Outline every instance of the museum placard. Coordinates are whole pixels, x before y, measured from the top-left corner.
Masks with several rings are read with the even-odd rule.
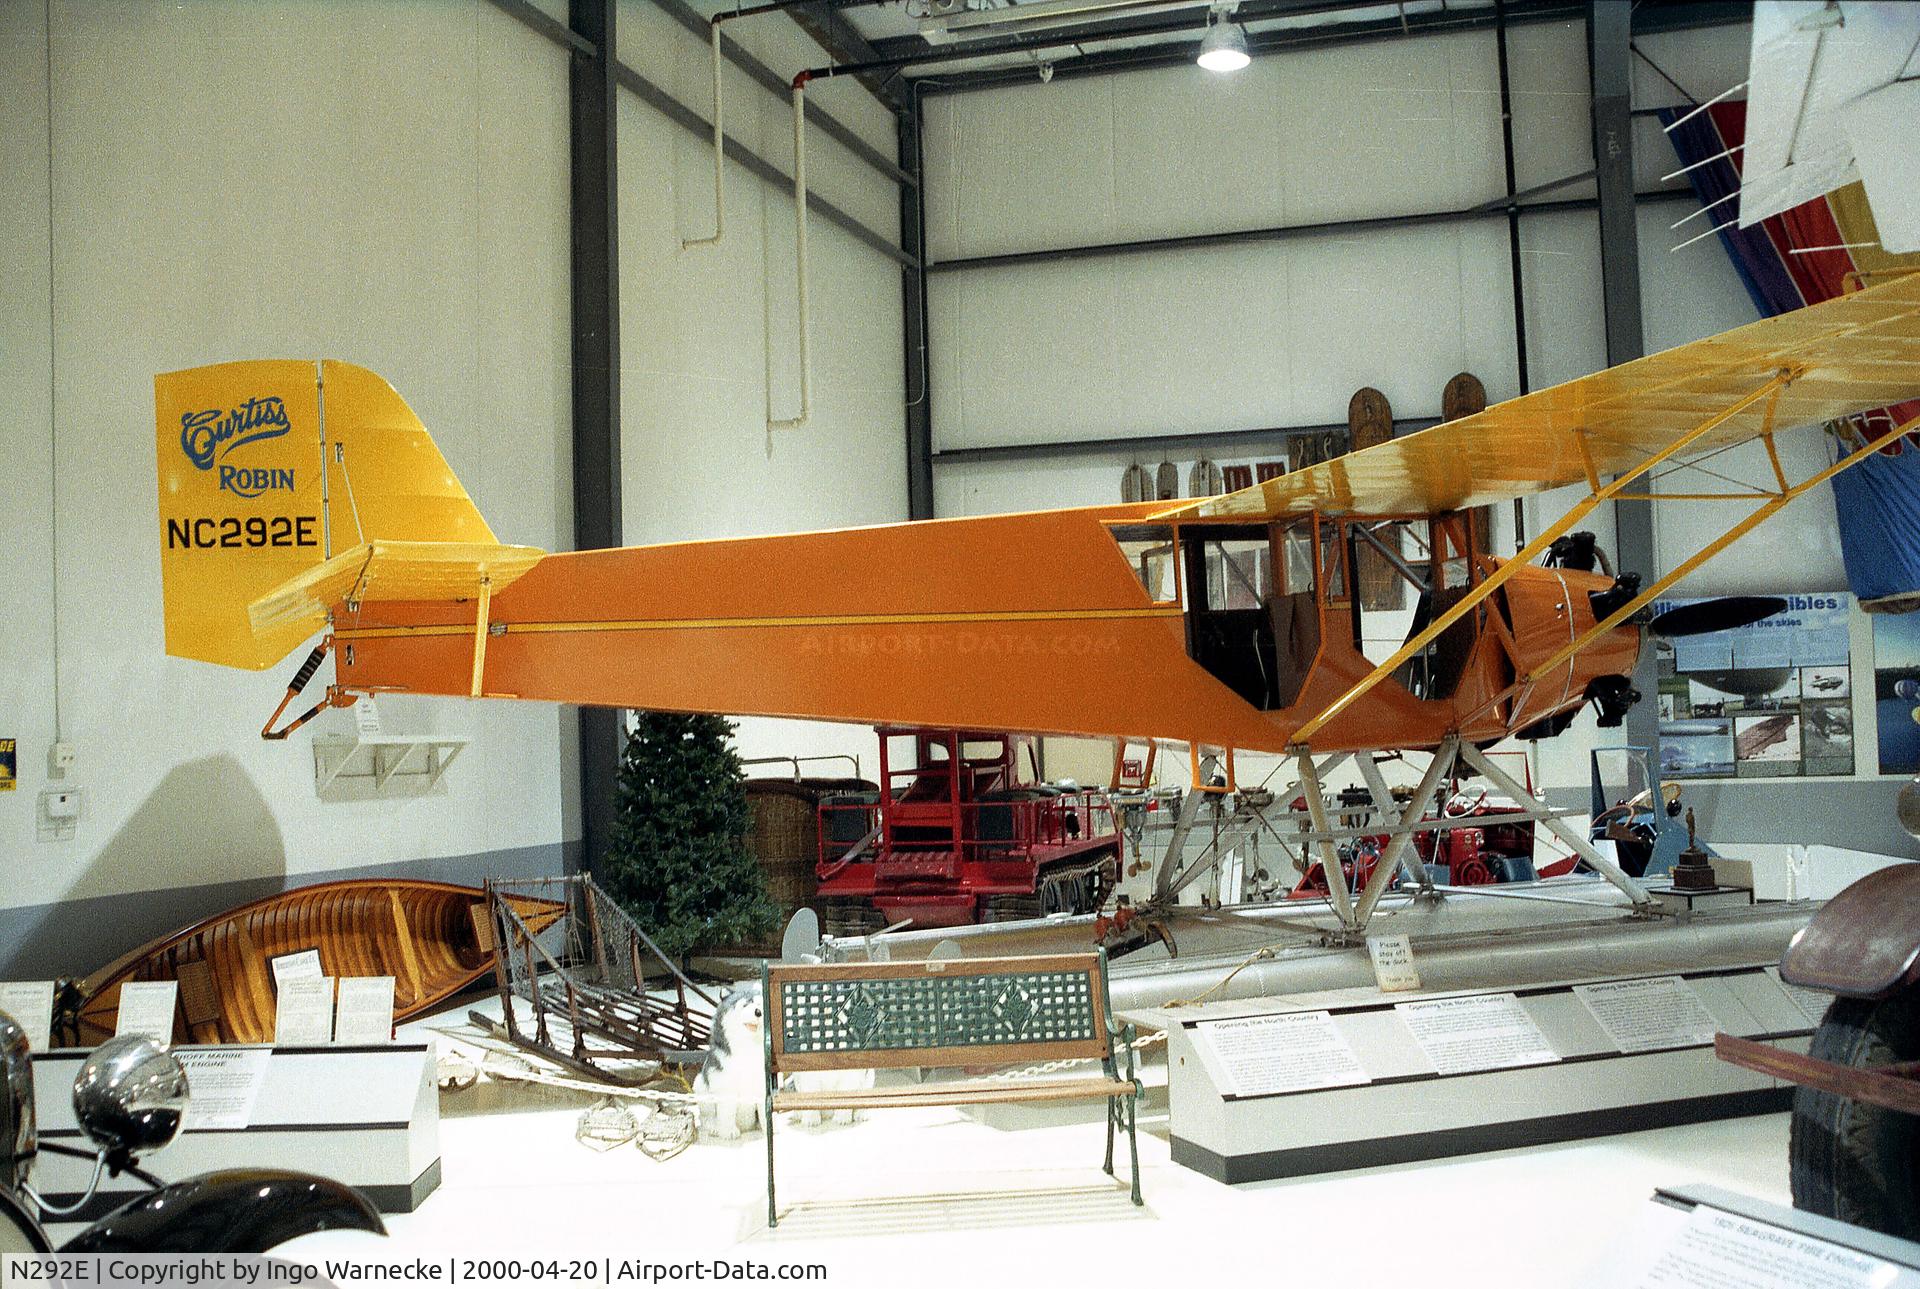
[[[1365,1084],[1371,1079],[1327,1011],[1307,1011],[1198,1022],[1191,1027],[1195,1049],[1223,1096],[1241,1098]]]
[[[1766,973],[1784,992],[1810,1024],[1817,1025],[1821,1023],[1835,996],[1828,992],[1790,984],[1781,977],[1777,967],[1766,967]]]
[[[277,994],[274,1042],[276,1046],[286,1047],[326,1045],[332,1042],[334,1011],[334,980],[328,977],[302,978],[282,980]]]
[[[116,1020],[116,1036],[135,1034],[152,1037],[163,1047],[171,1043],[178,992],[178,982],[170,980],[162,981],[127,981],[120,986]]]
[[[51,1024],[56,983],[49,981],[14,981],[0,982],[0,1010],[15,1021],[25,1033],[30,1051],[38,1053],[49,1051],[51,1043]]]
[[[1449,1075],[1556,1062],[1560,1059],[1513,992],[1459,997],[1395,1004],[1396,1011],[1439,1075]]]
[[[263,1047],[195,1047],[177,1049],[176,1054],[187,1072],[190,1098],[181,1126],[183,1130],[240,1129],[250,1126],[253,1108],[265,1079],[272,1051]]]
[[[1626,1053],[1654,1051],[1710,1044],[1719,1025],[1684,979],[1676,975],[1575,986],[1572,990],[1619,1050]]]
[[[372,977],[344,977],[338,980],[334,1042],[344,1045],[384,1044],[392,1040],[394,1020],[395,978],[391,976]]]
[[[1633,1289],[1920,1289],[1920,1274],[1877,1257],[1759,1220],[1704,1206],[1695,1208],[1663,1253],[1634,1284]]]

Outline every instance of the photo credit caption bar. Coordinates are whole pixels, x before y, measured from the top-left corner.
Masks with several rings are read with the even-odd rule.
[[[614,1286],[695,1283],[831,1283],[826,1263],[776,1262],[745,1258],[687,1258],[671,1260],[613,1256],[570,1258],[419,1256],[326,1257],[305,1261],[261,1255],[8,1254],[0,1266],[0,1289],[197,1289],[201,1286],[298,1286],[302,1289],[331,1289],[358,1284],[456,1285],[541,1283]]]

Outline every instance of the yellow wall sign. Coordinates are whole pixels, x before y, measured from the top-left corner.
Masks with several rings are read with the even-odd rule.
[[[11,738],[0,739],[0,792],[9,792],[15,790],[17,762],[16,751],[16,740]]]

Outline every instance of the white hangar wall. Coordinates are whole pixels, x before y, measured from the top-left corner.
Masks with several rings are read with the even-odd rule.
[[[567,53],[482,0],[181,6],[138,0],[52,0],[50,29],[42,0],[0,3],[0,407],[0,738],[17,738],[20,787],[0,800],[0,976],[83,971],[148,936],[278,887],[351,874],[396,873],[473,880],[488,872],[556,873],[579,838],[573,721],[554,705],[382,699],[388,731],[470,739],[439,791],[415,798],[325,803],[315,798],[312,735],[352,728],[349,713],[330,713],[282,744],[256,737],[297,659],[255,675],[164,656],[156,547],[151,377],[157,372],[244,356],[334,356],[377,369],[412,403],[501,539],[563,550],[571,545]],[[817,409],[813,428],[766,445],[762,316],[770,317],[779,414],[794,395],[791,203],[731,166],[728,245],[701,261],[678,240],[709,231],[711,183],[707,148],[624,93],[620,110],[627,540],[646,541],[904,518],[898,269],[817,219],[813,228]],[[626,58],[705,111],[705,55],[673,46],[645,3],[622,8]],[[892,193],[816,131],[809,166],[822,192],[882,229],[898,228]],[[36,842],[35,811],[55,733],[75,745],[87,812],[71,842]],[[784,104],[746,82],[729,85],[729,114],[761,154],[785,166],[792,151]],[[778,66],[821,61],[820,50],[771,19],[746,42]],[[820,99],[891,153],[892,127],[839,85]],[[804,750],[778,725],[742,731],[747,752]],[[871,735],[837,732],[861,751]]]
[[[1505,218],[1324,233],[1283,239],[934,273],[931,292],[936,449],[1344,422],[1347,398],[1363,384],[1381,388],[1402,420],[1437,416],[1443,383],[1462,369],[1479,374],[1495,402],[1519,393]],[[1224,78],[1186,65],[927,99],[929,242],[934,262],[1083,245],[1465,209],[1505,193],[1494,36],[1484,30],[1271,54]],[[1591,211],[1526,215],[1521,232],[1528,359],[1533,388],[1579,376],[1605,365],[1597,229]],[[1592,167],[1582,25],[1526,24],[1509,33],[1518,187],[1523,189]],[[1731,268],[1712,240],[1671,256],[1668,223],[1697,208],[1682,200],[1644,204],[1641,219],[1647,346],[1660,349],[1755,317]],[[969,462],[940,465],[936,482],[943,515],[1029,505],[1042,490],[1077,502],[1115,499],[1126,454],[1040,471]],[[1744,75],[1745,27],[1650,36],[1641,43],[1715,92]],[[1637,122],[1642,190],[1675,165],[1655,121]],[[1643,63],[1635,65],[1639,106],[1679,100]],[[1541,195],[1539,201],[1592,195],[1586,182]]]
[[[718,246],[683,249],[682,241],[714,232],[713,155],[709,134],[694,135],[630,94],[621,94],[619,127],[624,541],[633,544],[769,534],[900,521],[907,517],[901,269],[898,262],[811,211],[808,228],[811,308],[812,414],[806,428],[768,431],[767,420],[797,415],[799,391],[793,197],[790,184],[770,185],[730,160],[725,166],[726,230]],[[651,0],[623,0],[618,15],[622,61],[705,117],[712,109],[710,49]],[[836,140],[808,128],[808,188],[872,229],[898,239],[898,187]],[[725,131],[789,176],[793,150],[791,100],[771,93],[729,63],[723,85]],[[744,757],[852,754],[871,775],[877,748],[870,728],[745,717],[735,738]],[[885,157],[897,151],[895,116],[855,79],[831,79],[811,86],[807,97]],[[727,24],[725,36],[783,76],[830,61],[820,47],[787,20],[772,16]],[[727,6],[701,2],[703,14]]]
[[[490,523],[506,538],[555,548],[569,536],[565,68],[535,35],[487,5],[290,4],[230,7],[54,0],[49,37],[43,5],[12,0],[0,7],[0,263],[0,401],[14,413],[1,421],[0,540],[7,617],[0,634],[0,735],[19,738],[20,790],[0,798],[0,970],[78,972],[168,926],[277,887],[349,872],[400,871],[424,875],[556,870],[563,846],[559,711],[549,706],[384,700],[387,729],[471,739],[443,791],[411,800],[326,804],[315,799],[311,734],[352,725],[336,712],[282,744],[256,736],[298,659],[255,675],[164,656],[157,551],[152,375],[242,356],[340,357],[380,371],[413,404]],[[37,842],[34,814],[55,732],[74,745],[86,812],[72,841]]]
[[[1018,444],[1343,423],[1349,395],[1363,384],[1383,389],[1400,419],[1435,418],[1444,381],[1463,369],[1480,375],[1493,401],[1519,393],[1506,220],[1325,231],[1290,238],[934,271],[930,293],[936,453]],[[1484,30],[1270,54],[1224,78],[1186,65],[927,97],[928,232],[933,262],[1112,243],[1468,208],[1505,195],[1495,36]],[[1649,353],[1755,320],[1756,313],[1716,238],[1673,250],[1708,218],[1669,227],[1698,208],[1680,181],[1661,178],[1679,165],[1655,119],[1635,120],[1637,187],[1682,189],[1682,197],[1641,202],[1638,218],[1645,343]],[[1590,210],[1524,215],[1521,226],[1526,338],[1532,387],[1571,379],[1606,366],[1597,218]],[[1593,167],[1583,23],[1517,25],[1508,34],[1518,190]],[[956,515],[1117,501],[1124,467],[1161,461],[1161,448],[1043,458],[935,461],[938,513]],[[1682,593],[1805,592],[1845,588],[1831,493],[1823,486],[1735,545],[1683,585]],[[1702,101],[1745,79],[1749,29],[1731,26],[1635,37],[1648,56]],[[1536,775],[1554,789],[1585,787],[1589,747],[1624,742],[1585,714],[1566,737],[1540,742]],[[1664,572],[1744,511],[1673,505],[1656,511],[1656,554]],[[1722,797],[1733,817],[1778,784],[1695,784],[1687,790],[1709,824]],[[1639,58],[1633,63],[1635,108],[1683,103],[1684,95]],[[1790,472],[1824,465],[1822,438],[1810,429],[1782,440]],[[1529,532],[1562,513],[1572,496],[1553,493],[1526,503]],[[1740,477],[1765,478],[1764,458],[1718,460]],[[1497,508],[1496,549],[1512,549],[1510,506]],[[1589,180],[1532,199],[1592,197]],[[1275,457],[1271,449],[1214,452],[1217,461]],[[1876,796],[1892,846],[1907,848]],[[1611,548],[1611,514],[1590,524]],[[1193,449],[1173,454],[1184,480]]]
[[[1442,385],[1459,370],[1478,373],[1495,402],[1519,393],[1505,218],[1492,218],[934,273],[931,294],[936,449],[1339,423],[1355,388],[1380,387],[1402,420],[1437,416]],[[1494,36],[1482,30],[1268,55],[1226,78],[1187,65],[927,99],[929,241],[935,262],[1080,245],[1465,209],[1505,193]],[[1534,389],[1605,366],[1597,223],[1591,211],[1527,214],[1520,228],[1529,372]],[[1509,33],[1517,186],[1523,189],[1592,167],[1582,24],[1522,24]],[[1646,346],[1652,352],[1755,319],[1751,304],[1715,241],[1668,251],[1701,225],[1667,226],[1698,207],[1685,198],[1642,204],[1640,224]],[[1117,499],[1119,473],[1134,457],[1121,453],[1048,463],[941,463],[935,479],[942,515]],[[1639,37],[1641,46],[1703,98],[1744,77],[1747,28],[1736,26]],[[1727,554],[1696,581],[1706,591],[1778,584],[1778,545],[1800,546],[1807,536],[1776,524]],[[1640,189],[1681,186],[1659,178],[1677,164],[1656,122],[1635,122]],[[1796,565],[1809,590],[1842,578],[1836,544]],[[1636,61],[1636,107],[1681,101],[1677,91]],[[1686,552],[1697,527],[1677,512],[1661,514],[1663,557]],[[1539,195],[1540,201],[1592,196],[1589,181]],[[1800,503],[1808,515],[1832,504],[1824,494]]]

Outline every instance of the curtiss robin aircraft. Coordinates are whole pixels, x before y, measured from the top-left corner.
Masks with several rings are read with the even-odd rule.
[[[1479,749],[1506,736],[1556,734],[1589,701],[1611,722],[1628,707],[1647,605],[1731,542],[1818,484],[1916,427],[1897,427],[1798,482],[1786,476],[1775,436],[1920,395],[1920,275],[1911,275],[1610,369],[1223,496],[752,538],[559,553],[500,544],[403,398],[373,372],[338,361],[235,361],[156,377],[161,557],[169,654],[260,670],[324,632],[262,734],[280,738],[326,707],[384,691],[1187,743],[1197,788],[1234,790],[1234,752],[1284,753],[1297,761],[1335,912],[1350,931],[1363,923],[1404,857],[1408,839],[1458,758],[1520,803],[1532,798]],[[1752,440],[1764,445],[1772,483],[1704,492],[1659,489],[1661,505],[1740,500],[1751,512],[1652,583],[1599,571],[1578,526],[1605,501],[1650,498],[1656,477]],[[1349,893],[1318,785],[1333,761],[1388,748],[1437,751],[1410,803],[1394,804],[1370,756],[1360,756],[1380,818],[1354,830],[1390,836],[1364,892]],[[1364,558],[1381,560],[1418,590],[1413,626],[1402,644],[1377,664],[1365,655],[1356,573]],[[1570,486],[1582,495],[1510,559],[1479,553],[1474,507]],[[1556,816],[1539,817],[1640,905],[1647,893]],[[286,728],[272,728],[331,651],[337,674],[324,699]],[[1742,620],[1738,604],[1719,612],[1690,605],[1670,630],[1717,629]],[[1206,749],[1226,774],[1201,771]]]

